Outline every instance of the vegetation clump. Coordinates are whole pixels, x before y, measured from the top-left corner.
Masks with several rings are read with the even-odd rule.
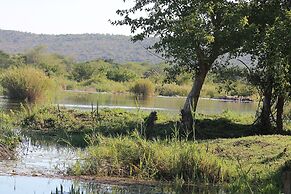
[[[155,89],[154,85],[150,80],[146,79],[142,79],[137,81],[136,82],[132,88],[131,90],[134,94],[146,96],[152,96],[154,93]]]
[[[31,67],[25,66],[23,67],[13,68],[6,71],[3,75],[1,80],[1,84],[4,90],[4,92],[8,97],[12,99],[25,100],[32,102],[45,98],[48,93],[53,87],[53,83],[51,79],[46,76],[44,72],[38,69]]]
[[[19,142],[19,138],[17,134],[14,132],[12,122],[13,122],[11,116],[0,111],[0,160],[3,159],[12,159],[14,158],[15,150],[16,147]]]

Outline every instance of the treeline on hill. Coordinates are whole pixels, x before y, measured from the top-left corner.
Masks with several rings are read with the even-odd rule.
[[[155,39],[149,39],[139,43],[132,43],[130,40],[130,36],[103,34],[80,34],[74,35],[70,34],[62,35],[53,35],[37,34],[6,30],[0,30],[0,50],[1,50],[10,54],[23,53],[30,49],[39,45],[45,45],[50,53],[56,53],[74,58],[76,61],[81,62],[93,60],[97,58],[108,59],[113,59],[120,64],[128,61],[139,62],[144,62],[144,61],[156,64],[162,62],[159,58],[154,56],[143,47],[147,47],[155,42]]]
[[[80,90],[94,92],[126,93],[130,92],[141,95],[186,96],[191,89],[192,77],[188,72],[172,78],[165,70],[169,66],[163,63],[157,64],[131,62],[120,64],[114,63],[113,61],[101,59],[85,62],[78,63],[69,58],[56,54],[50,54],[42,47],[37,47],[24,54],[9,55],[0,51],[0,66],[2,85],[5,89],[6,94],[13,98],[18,98],[23,99],[34,100],[35,98],[43,96],[41,90],[47,91],[50,88],[59,88],[63,90]],[[243,97],[256,96],[255,88],[247,83],[244,69],[236,67],[232,67],[215,73],[214,70],[208,77],[205,85],[202,91],[202,97],[242,96]],[[34,84],[33,88],[38,88],[38,90],[34,89],[33,92],[37,92],[41,94],[33,94],[23,87]],[[22,86],[16,85],[23,82]],[[23,93],[28,92],[28,94]]]

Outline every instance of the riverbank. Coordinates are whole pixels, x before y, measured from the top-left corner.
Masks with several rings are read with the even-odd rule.
[[[13,122],[21,127],[22,134],[30,138],[30,142],[36,142],[41,139],[45,145],[54,144],[61,145],[54,149],[41,147],[41,155],[49,156],[51,152],[56,153],[53,158],[66,158],[68,152],[70,156],[76,156],[69,165],[65,162],[52,160],[51,164],[64,167],[61,176],[67,176],[76,180],[99,181],[103,180],[109,184],[111,180],[131,184],[131,179],[133,184],[146,183],[170,183],[176,185],[213,185],[227,191],[249,193],[271,193],[278,192],[282,187],[283,182],[280,178],[285,170],[290,168],[288,163],[291,159],[291,136],[276,135],[256,136],[260,134],[272,134],[273,132],[251,126],[255,118],[253,114],[238,114],[227,111],[217,115],[211,115],[197,114],[195,141],[193,136],[180,128],[178,114],[167,114],[163,112],[157,112],[157,117],[151,117],[149,112],[137,111],[128,112],[120,110],[99,109],[97,105],[89,111],[83,111],[63,108],[58,106],[24,107],[22,111],[13,113],[14,118]],[[67,146],[74,148],[80,147],[82,151],[72,153],[67,150]],[[39,173],[34,176],[46,176],[46,173]],[[58,173],[52,173],[51,176],[60,176]],[[64,150],[57,153],[53,150]],[[11,169],[15,174],[19,171]]]
[[[81,156],[80,161],[73,166],[70,172],[76,175],[106,176],[121,177],[129,177],[146,180],[172,181],[176,184],[194,184],[201,183],[214,185],[217,184],[222,185],[225,189],[235,193],[278,193],[283,186],[282,177],[284,172],[291,169],[290,163],[291,157],[291,138],[290,136],[275,136],[255,136],[233,139],[221,139],[197,142],[176,140],[176,139],[148,141],[137,136],[113,138],[96,137],[95,144],[89,146]]]

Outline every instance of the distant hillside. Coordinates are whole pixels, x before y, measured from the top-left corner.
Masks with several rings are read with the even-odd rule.
[[[22,53],[40,45],[46,46],[49,52],[55,53],[71,57],[78,61],[86,61],[100,58],[105,59],[112,59],[117,62],[143,62],[158,63],[162,61],[160,59],[150,54],[144,47],[145,47],[154,43],[154,38],[141,43],[132,43],[129,36],[96,34],[64,35],[43,35],[6,30],[0,30],[0,50],[9,53]]]

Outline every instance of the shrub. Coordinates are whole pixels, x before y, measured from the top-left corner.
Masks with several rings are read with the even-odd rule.
[[[214,83],[209,82],[207,84],[206,82],[202,88],[200,96],[201,95],[203,97],[205,97],[212,98],[221,96],[226,95],[222,90],[219,94],[219,91],[216,86],[217,85],[212,84]]]
[[[134,93],[138,95],[149,96],[153,95],[155,90],[154,85],[150,80],[146,79],[140,79],[142,80],[138,80],[134,85],[131,90]]]
[[[118,82],[125,82],[133,80],[137,78],[137,75],[133,72],[124,68],[114,68],[110,70],[109,70],[106,75],[109,80],[112,80]]]
[[[6,94],[9,98],[21,100],[28,100],[29,102],[33,102],[40,99],[44,98],[46,93],[53,87],[53,82],[50,78],[45,75],[43,71],[36,69],[32,67],[25,66],[25,67],[14,68],[6,71],[3,76],[1,80],[1,84],[4,90],[4,94]]]
[[[85,64],[77,64],[74,66],[71,75],[72,73],[72,78],[77,81],[79,82],[85,80],[90,79],[94,73],[96,69],[95,68],[92,64],[88,63],[83,63]]]

